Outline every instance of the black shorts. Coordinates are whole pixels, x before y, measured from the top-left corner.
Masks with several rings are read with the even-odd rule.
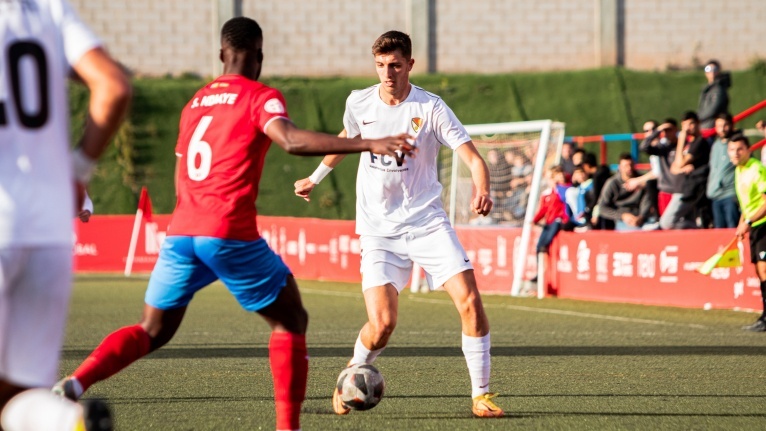
[[[766,224],[762,224],[751,228],[749,235],[751,262],[755,264],[759,261],[766,261]]]

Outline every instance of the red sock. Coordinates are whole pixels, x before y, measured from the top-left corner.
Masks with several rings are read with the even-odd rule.
[[[276,430],[295,430],[300,429],[300,409],[305,398],[308,372],[308,357],[305,336],[284,332],[273,332],[270,339],[269,348],[269,356],[273,379],[276,408]]]
[[[108,335],[72,375],[80,382],[85,390],[95,383],[110,377],[129,365],[133,362],[149,353],[150,349],[150,337],[140,325],[135,325],[122,328]]]

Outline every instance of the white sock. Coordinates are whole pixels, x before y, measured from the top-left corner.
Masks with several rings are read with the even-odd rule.
[[[482,337],[472,337],[462,333],[462,348],[467,364],[471,381],[472,391],[472,398],[482,395],[489,392],[490,368],[490,333]]]
[[[0,415],[0,425],[6,431],[41,431],[74,430],[76,424],[82,421],[82,407],[78,404],[55,395],[48,389],[31,389],[18,394],[7,403]]]
[[[374,350],[370,350],[361,342],[361,332],[356,341],[354,349],[354,355],[349,365],[364,364],[372,364],[380,354],[385,348]]]

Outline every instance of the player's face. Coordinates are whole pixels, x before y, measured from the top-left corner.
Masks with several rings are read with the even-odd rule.
[[[408,77],[414,63],[414,59],[406,59],[398,49],[392,53],[379,54],[374,57],[377,72],[381,85],[381,89],[390,95],[395,97],[401,95],[407,91],[409,82]]]
[[[748,146],[744,142],[740,141],[729,141],[727,149],[728,155],[732,164],[737,165],[744,165],[750,157],[750,150]]]

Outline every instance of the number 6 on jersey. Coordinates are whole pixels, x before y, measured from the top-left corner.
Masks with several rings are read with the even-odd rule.
[[[203,136],[213,120],[213,116],[203,116],[195,129],[190,142],[187,154],[187,169],[189,178],[194,181],[201,181],[208,177],[210,171],[212,158],[212,149],[209,143],[202,140]],[[200,159],[199,166],[197,166],[197,158],[198,154]]]

